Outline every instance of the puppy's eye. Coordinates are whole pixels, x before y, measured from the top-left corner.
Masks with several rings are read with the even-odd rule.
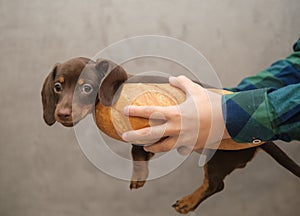
[[[84,84],[82,87],[82,91],[84,94],[88,94],[92,93],[93,89],[93,87],[89,84]]]
[[[61,83],[57,82],[56,84],[55,82],[54,88],[54,92],[59,93],[62,91],[62,87]]]

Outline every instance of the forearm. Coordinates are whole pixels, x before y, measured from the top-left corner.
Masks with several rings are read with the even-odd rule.
[[[261,140],[263,141],[280,139],[285,141],[300,140],[300,135],[299,131],[300,125],[300,84],[294,84],[279,89],[265,88],[239,92],[228,95],[224,95],[222,99],[224,120],[229,134],[236,142],[252,142],[256,140]]]

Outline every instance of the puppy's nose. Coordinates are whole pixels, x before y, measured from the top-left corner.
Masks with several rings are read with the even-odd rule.
[[[63,108],[59,110],[57,114],[60,119],[66,121],[66,120],[70,120],[71,118],[72,113],[71,109],[67,108]]]

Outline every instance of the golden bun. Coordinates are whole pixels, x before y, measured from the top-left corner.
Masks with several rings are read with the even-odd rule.
[[[151,126],[149,125],[161,124],[163,121],[153,121],[139,117],[128,117],[123,114],[124,107],[129,105],[144,106],[171,106],[179,104],[185,101],[186,97],[185,93],[179,89],[167,83],[162,84],[144,83],[126,83],[121,86],[118,96],[112,106],[105,106],[99,102],[95,108],[94,118],[98,128],[107,135],[115,139],[122,141],[121,134],[130,130],[135,130]],[[231,139],[224,139],[220,144],[220,145],[209,147],[213,149],[217,148],[224,150],[240,150],[258,146],[257,144],[247,143],[240,144],[235,142]],[[224,90],[210,89],[213,92],[221,94],[229,94],[230,92]]]
[[[182,103],[185,99],[185,93],[179,89],[168,84],[134,83],[127,83],[123,84],[117,98],[112,106],[105,106],[100,103],[97,104],[95,110],[95,121],[99,129],[106,134],[111,137],[123,141],[121,135],[125,132],[131,130],[135,130],[157,124],[162,123],[161,121],[151,121],[147,119],[139,117],[128,117],[123,114],[124,107],[129,105],[142,106],[171,106],[176,105]]]

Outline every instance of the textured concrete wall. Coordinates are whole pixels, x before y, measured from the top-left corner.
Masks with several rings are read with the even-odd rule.
[[[80,149],[73,130],[57,125],[50,127],[46,126],[42,119],[40,91],[43,80],[54,64],[75,56],[94,56],[99,50],[116,41],[132,36],[148,34],[166,35],[180,39],[194,46],[208,58],[225,86],[235,85],[242,77],[256,73],[277,59],[284,57],[290,52],[292,43],[300,36],[300,0],[254,0],[250,1],[230,0],[188,0],[184,1],[164,0],[145,1],[141,0],[98,0],[84,1],[74,0],[54,1],[48,0],[42,1],[0,0],[0,74],[0,105],[0,216],[81,216],[112,215],[133,216],[176,215],[171,206],[175,200],[192,191],[200,184],[203,173],[196,165],[198,156],[194,154],[185,163],[172,173],[162,178],[148,182],[143,189],[136,191],[129,191],[127,182],[110,177],[99,171],[88,161]],[[242,215],[246,216],[267,215],[298,215],[300,202],[299,196],[300,188],[299,180],[277,164],[262,151],[245,169],[237,171],[227,178],[225,191],[204,202],[197,211],[195,215]],[[286,144],[278,142],[291,156],[300,163],[300,149],[299,142]]]

